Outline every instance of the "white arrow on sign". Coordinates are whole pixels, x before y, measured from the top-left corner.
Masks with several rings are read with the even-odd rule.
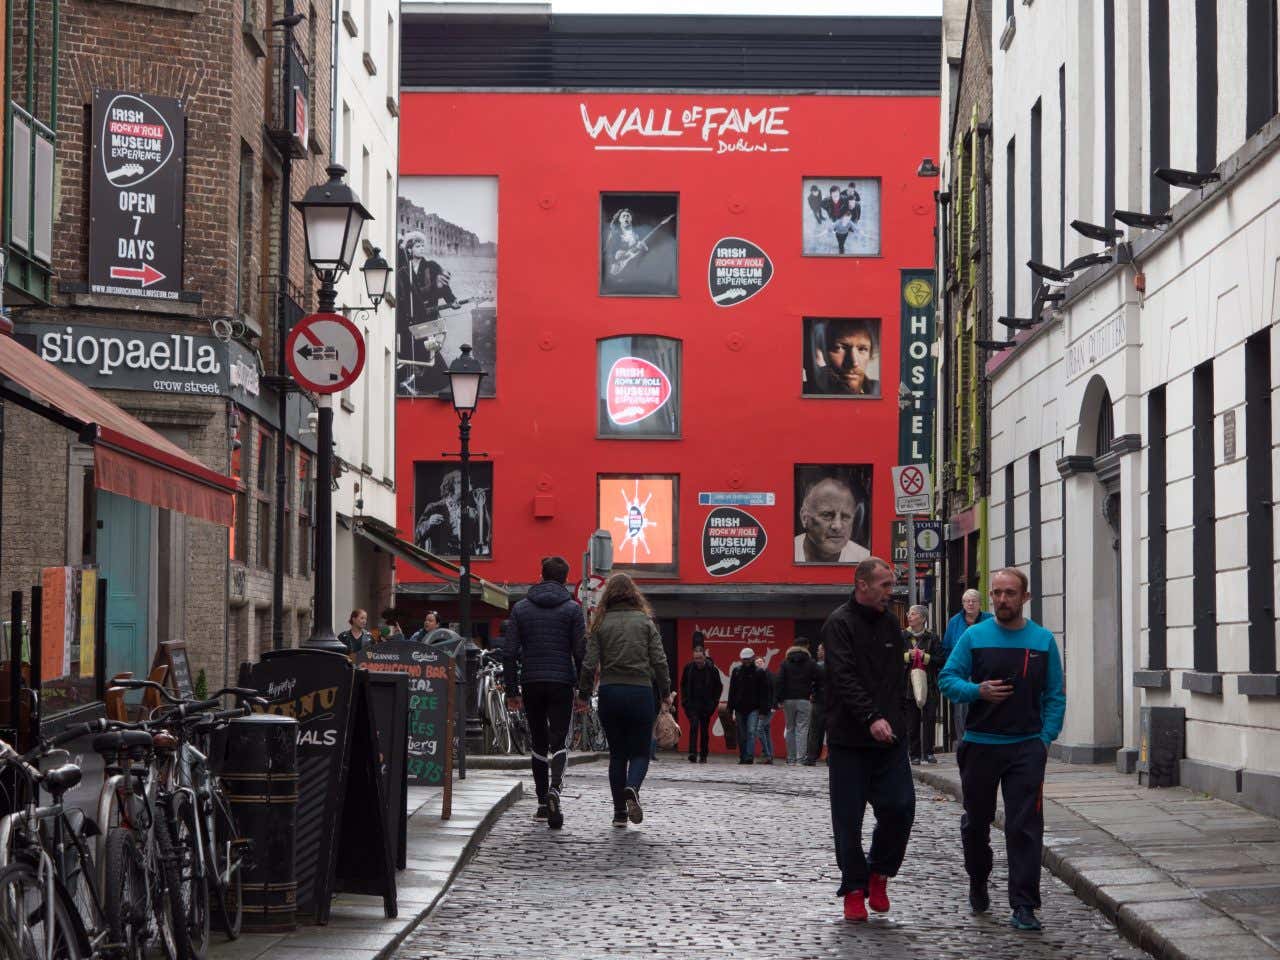
[[[316,393],[327,394],[336,393],[350,386],[358,379],[365,363],[365,345],[362,335],[352,322],[339,314],[323,313],[309,315],[300,320],[291,331],[286,342],[286,360],[291,373],[301,386]]]

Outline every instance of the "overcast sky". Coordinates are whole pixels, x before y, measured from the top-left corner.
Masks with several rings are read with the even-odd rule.
[[[843,16],[866,15],[897,16],[941,16],[942,0],[788,0],[784,3],[779,0],[550,0],[554,13],[593,13],[785,15]],[[472,2],[493,4],[495,0],[460,0],[465,3]],[[521,0],[496,0],[501,3]]]

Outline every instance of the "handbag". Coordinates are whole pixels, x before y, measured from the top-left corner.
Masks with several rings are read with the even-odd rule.
[[[664,705],[660,710],[654,724],[654,735],[660,748],[671,749],[678,745],[681,734],[680,726],[669,709]]]

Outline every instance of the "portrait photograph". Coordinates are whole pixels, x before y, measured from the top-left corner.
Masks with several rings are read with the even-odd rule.
[[[464,508],[470,517],[471,555],[478,560],[492,557],[492,509],[493,463],[472,462],[470,495],[465,506],[462,499],[462,474],[457,462],[440,462],[415,462],[414,467],[414,519],[413,542],[420,548],[442,558],[459,558],[461,550],[462,520]]]
[[[872,467],[868,465],[829,465],[799,464],[794,467],[794,563],[799,564],[855,564],[870,556],[871,496]]]
[[[803,256],[878,256],[880,252],[881,187],[879,178],[851,177],[805,177],[802,182]]]
[[[678,292],[678,193],[602,193],[600,225],[600,294],[606,296],[676,296]]]
[[[447,366],[459,355],[461,346],[468,343],[486,375],[481,383],[480,397],[496,396],[498,178],[490,177],[440,176],[401,176],[397,208],[396,293],[396,396],[434,398],[448,394]]]
[[[876,398],[881,395],[881,324],[880,319],[804,317],[803,322],[802,394],[807,397]]]

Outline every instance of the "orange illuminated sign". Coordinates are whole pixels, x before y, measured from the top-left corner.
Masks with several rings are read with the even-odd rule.
[[[612,533],[614,568],[624,570],[653,573],[674,573],[677,567],[678,529],[678,477],[671,475],[600,475],[597,481],[599,527]]]

